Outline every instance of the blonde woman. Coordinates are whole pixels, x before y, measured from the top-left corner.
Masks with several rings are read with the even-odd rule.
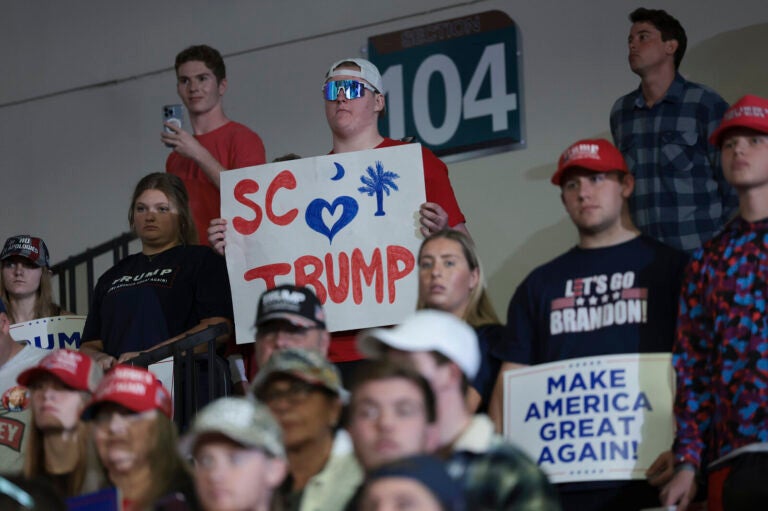
[[[435,309],[450,313],[463,320],[476,330],[481,356],[481,364],[477,375],[471,383],[468,392],[468,401],[471,412],[486,412],[500,365],[500,361],[488,353],[493,344],[499,342],[503,335],[503,329],[486,293],[483,271],[473,243],[467,235],[459,231],[447,229],[433,234],[423,241],[418,255],[419,273],[419,291],[417,309]]]

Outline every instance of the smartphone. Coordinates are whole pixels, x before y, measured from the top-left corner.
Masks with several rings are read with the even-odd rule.
[[[162,106],[163,118],[163,123],[171,123],[179,128],[183,128],[183,106],[180,104],[172,104]],[[162,126],[165,132],[172,133],[171,129],[164,125]],[[168,144],[164,144],[168,147],[174,147]]]

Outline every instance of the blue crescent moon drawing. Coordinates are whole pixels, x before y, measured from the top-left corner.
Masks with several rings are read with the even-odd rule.
[[[345,172],[344,167],[340,164],[336,162],[333,163],[336,167],[337,171],[336,175],[331,178],[332,180],[337,181],[343,178],[345,174]]]

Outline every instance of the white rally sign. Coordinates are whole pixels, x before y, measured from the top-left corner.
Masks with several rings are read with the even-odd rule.
[[[507,371],[504,375],[504,435],[527,452],[555,483],[601,480],[643,479],[647,469],[660,453],[671,448],[673,439],[673,417],[672,412],[674,377],[669,353],[610,355],[572,359]]]
[[[18,323],[10,326],[10,336],[17,341],[28,341],[35,347],[52,350],[62,348],[79,349],[86,316],[69,315],[37,319],[23,323]]]
[[[286,283],[312,287],[326,309],[329,331],[356,329],[396,323],[413,310],[417,299],[416,256],[421,240],[417,213],[425,198],[425,190],[421,147],[418,143],[395,147],[287,161],[225,172],[221,176],[222,217],[227,220],[226,257],[233,299],[237,343],[254,341],[253,327],[258,298],[266,289]]]

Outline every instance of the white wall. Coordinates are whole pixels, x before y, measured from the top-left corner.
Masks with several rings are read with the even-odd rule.
[[[576,237],[559,201],[558,191],[548,181],[560,152],[579,137],[608,136],[608,113],[614,99],[638,85],[626,62],[627,14],[639,4],[623,0],[595,0],[590,2],[489,0],[483,1],[396,0],[388,2],[335,1],[120,2],[85,1],[4,4],[0,25],[3,84],[0,88],[0,160],[2,164],[0,238],[26,231],[46,239],[56,262],[127,230],[127,207],[133,185],[144,173],[163,170],[167,150],[159,141],[160,105],[176,101],[172,66],[175,53],[190,44],[209,43],[227,56],[229,87],[224,106],[231,117],[252,127],[264,138],[268,159],[291,151],[307,157],[324,153],[331,147],[319,90],[326,67],[337,58],[358,55],[369,36],[492,9],[501,9],[517,22],[522,38],[527,148],[450,165],[452,181],[485,265],[492,297],[502,317],[513,289],[529,270],[572,245]],[[765,49],[768,45],[768,8],[763,0],[686,0],[644,5],[665,8],[681,20],[689,36],[689,50],[680,70],[690,78],[718,89],[729,102],[748,92],[768,96],[768,68],[765,64]]]

